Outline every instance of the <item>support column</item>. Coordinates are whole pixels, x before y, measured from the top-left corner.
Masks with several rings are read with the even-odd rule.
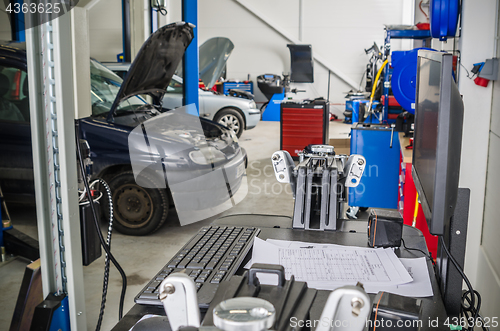
[[[132,62],[131,47],[131,40],[130,17],[130,0],[122,0],[122,32],[123,54],[123,62]]]
[[[130,14],[130,45],[131,61],[133,61],[142,46],[147,39],[151,34],[150,11],[150,7],[149,0],[134,0],[130,2],[130,8],[129,6]]]
[[[199,68],[198,27],[198,0],[182,0],[182,12],[183,20],[193,24],[196,26],[193,31],[194,32],[194,36],[190,44],[185,51],[183,64],[184,100],[183,104],[186,105],[195,104],[197,113],[194,115],[199,115],[199,97],[198,93],[199,87]],[[194,113],[194,111],[190,106],[187,112]]]
[[[74,63],[73,48],[75,41],[73,31],[78,29],[72,14],[68,13],[51,21],[27,30],[27,59],[29,83],[30,107],[37,218],[39,237],[43,292],[45,297],[49,294],[66,294],[69,302],[69,317],[72,330],[86,330],[85,302],[81,248],[80,223],[78,205],[75,128],[75,90],[74,67],[81,64]],[[37,19],[27,15],[26,19]]]
[[[298,38],[302,43],[303,39],[303,0],[299,0],[299,19],[298,26],[299,24],[298,33]]]
[[[14,11],[10,13],[11,17],[11,30],[12,40],[17,41],[24,42],[25,40],[25,30],[24,15],[22,11],[18,12],[20,13],[15,13]],[[23,1],[22,0],[16,0],[12,3],[18,3],[21,7],[23,3]]]

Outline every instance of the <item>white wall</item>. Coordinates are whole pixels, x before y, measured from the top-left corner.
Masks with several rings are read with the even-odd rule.
[[[347,1],[303,0],[303,43],[312,45],[313,53],[321,56],[329,63],[336,67],[358,85],[369,58],[364,52],[364,48],[370,47],[375,41],[382,46],[384,37],[384,24],[401,24],[403,20],[403,0],[363,0]],[[274,73],[279,74],[290,71],[290,54],[286,45],[289,41],[237,2],[233,0],[216,0],[214,1],[199,1],[199,43],[216,36],[224,36],[232,40],[235,46],[227,65],[228,73],[227,77],[242,80],[246,79],[249,73],[254,82],[259,74]],[[295,39],[299,37],[299,0],[244,0]],[[300,93],[297,97],[304,98],[327,97],[328,70],[317,62],[314,65],[314,84],[292,84],[300,89],[306,89],[308,93]],[[345,102],[344,95],[351,87],[332,73],[330,98],[333,103],[341,104]],[[180,0],[172,0],[169,20],[180,19]],[[254,90],[257,101],[264,101],[264,97],[255,85]],[[337,105],[335,111],[340,115],[345,107],[341,105]],[[400,42],[396,41],[393,45],[394,49],[399,49]],[[413,6],[413,0],[404,0],[409,3]]]
[[[381,46],[384,38],[384,24],[396,24],[407,23],[413,19],[413,0],[355,0],[349,1],[303,0],[303,43],[312,44],[313,53],[321,56],[331,65],[338,68],[353,82],[358,85],[369,57],[364,53],[364,48],[370,47],[375,40]],[[289,41],[234,0],[219,0],[207,1],[199,0],[199,44],[213,37],[223,36],[231,39],[236,46],[228,62],[228,78],[244,80],[249,73],[254,82],[257,76],[264,73],[274,73],[279,74],[290,71],[290,55],[286,45]],[[91,56],[101,61],[116,61],[116,54],[122,52],[121,25],[121,9],[120,0],[101,0],[89,11],[90,27],[90,44]],[[299,35],[299,0],[244,0],[258,11],[265,14],[271,21],[296,39]],[[315,77],[314,84],[293,84],[300,89],[306,89],[308,93],[300,93],[297,97],[304,98],[327,97],[328,70],[316,61],[314,65]],[[332,108],[340,116],[343,110],[345,92],[352,90],[351,86],[332,74],[330,89],[330,99],[335,104]],[[181,21],[181,0],[168,0],[168,16],[164,22]],[[264,97],[255,85],[256,101],[265,101]],[[395,41],[392,49],[400,49],[401,41]],[[407,16],[404,20],[403,13]]]
[[[465,109],[460,179],[460,186],[471,188],[471,194],[465,268],[466,273],[474,284],[478,284],[478,259],[480,251],[481,234],[482,230],[486,175],[492,95],[492,83],[486,88],[478,86],[471,80],[467,79],[463,68],[461,68],[459,88],[463,96]],[[473,63],[481,62],[494,56],[494,46],[496,14],[496,0],[463,0],[461,49],[462,63],[466,68],[472,68]]]
[[[117,58],[116,55],[123,52],[122,41],[122,16],[121,0],[100,0],[88,11],[89,23],[90,56],[100,61],[105,61],[116,62]]]
[[[492,121],[492,128],[489,135],[490,141],[488,167],[485,201],[484,218],[481,245],[479,249],[477,271],[477,280],[474,286],[481,293],[483,302],[481,311],[483,316],[500,316],[500,242],[498,239],[500,232],[500,223],[498,220],[498,206],[500,194],[500,154],[500,131],[498,125],[494,129]],[[497,101],[494,104],[493,112],[495,112],[497,117],[500,117],[500,104],[497,102],[500,97],[500,88],[495,86],[495,92]]]
[[[0,40],[5,40],[3,41],[11,40],[11,30],[9,17],[7,13],[5,11],[5,2],[1,0],[0,5]]]
[[[478,272],[476,286],[482,295],[483,301],[483,305],[482,312],[483,316],[500,316],[500,240],[497,239],[500,232],[500,223],[498,220],[498,205],[500,194],[500,174],[498,170],[500,167],[500,82],[493,82],[492,95],[491,120],[489,134],[489,145],[484,210],[484,214],[481,245],[479,250],[478,267]],[[497,38],[497,57],[500,57],[500,49]],[[497,37],[499,31],[497,26]]]

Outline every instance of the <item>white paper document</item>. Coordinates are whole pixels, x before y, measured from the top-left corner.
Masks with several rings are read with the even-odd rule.
[[[409,274],[413,281],[401,284],[384,284],[380,282],[371,284],[366,281],[362,282],[367,293],[376,293],[383,291],[406,296],[419,298],[433,296],[432,286],[427,267],[427,262],[425,257],[413,259],[397,258],[390,248],[385,250],[392,252],[391,261],[395,261],[394,256],[400,263],[394,262],[397,266],[398,274]],[[345,248],[350,246],[345,246],[333,244],[319,244],[296,241],[292,241],[269,239],[266,241],[256,238],[254,244],[254,248],[252,259],[245,267],[249,269],[253,263],[267,263],[278,264],[270,261],[276,261],[276,247],[292,249],[326,249]],[[330,281],[321,281],[308,279],[300,281],[306,281],[309,287],[321,290],[333,290],[339,287],[352,284],[348,279],[344,282]],[[273,275],[259,275],[259,279],[262,284],[268,284],[273,285],[277,284],[277,277]],[[362,247],[350,247],[359,251],[366,250],[374,250],[374,248]],[[286,266],[284,266],[287,280],[290,274],[286,272]],[[253,259],[257,255],[257,260]],[[296,276],[295,280],[300,280]]]
[[[379,291],[383,291],[405,296],[414,297],[426,297],[433,296],[433,292],[428,270],[427,267],[427,262],[425,256],[420,258],[399,258],[413,279],[413,282],[379,289]]]
[[[397,285],[414,281],[392,250],[388,249],[363,248],[347,246],[329,245],[318,249],[315,244],[303,243],[292,243],[287,247],[278,246],[255,237],[252,258],[252,263],[266,263],[282,265],[285,269],[285,276],[288,280],[292,274],[297,281],[339,283],[343,285],[354,285],[359,281],[366,285],[373,283],[380,285]]]
[[[433,294],[425,258],[411,259],[398,259],[392,249],[357,247],[328,244],[320,244],[269,239],[265,241],[255,237],[252,259],[246,267],[250,267],[252,263],[265,263],[282,265],[285,269],[285,276],[288,280],[293,274],[297,281],[307,282],[309,287],[319,289],[332,290],[345,285],[355,285],[358,281],[362,283],[368,293],[376,293],[380,291],[385,291],[406,296],[419,297],[432,296]],[[277,278],[273,275],[258,274],[262,284],[276,284]]]
[[[389,286],[370,284],[364,286],[366,293],[377,293],[382,291],[409,297],[428,297],[433,296],[433,292],[427,268],[427,264],[425,256],[420,258],[401,258],[400,260],[413,278],[413,281],[409,283],[398,285]],[[309,287],[321,290],[332,290],[341,286],[337,286],[323,282],[307,282]]]

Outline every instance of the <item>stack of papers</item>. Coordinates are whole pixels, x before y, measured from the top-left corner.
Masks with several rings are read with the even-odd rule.
[[[432,296],[433,294],[425,258],[411,259],[399,259],[392,249],[356,247],[330,244],[319,244],[269,239],[265,241],[256,237],[253,246],[252,261],[245,267],[250,267],[252,263],[262,263],[282,265],[285,269],[285,277],[289,280],[292,274],[297,281],[307,282],[309,287],[318,289],[331,290],[347,285],[354,285],[360,281],[368,293],[375,293],[382,291],[413,297],[421,297]],[[276,275],[259,275],[259,279],[262,284],[276,285]]]

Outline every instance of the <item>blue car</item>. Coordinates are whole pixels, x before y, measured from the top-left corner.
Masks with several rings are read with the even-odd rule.
[[[81,137],[89,142],[93,164],[93,178],[104,178],[112,189],[116,230],[128,235],[146,235],[159,229],[166,220],[170,206],[178,201],[196,211],[198,215],[213,216],[207,210],[216,206],[208,206],[205,197],[207,192],[229,191],[230,197],[240,188],[246,162],[246,154],[239,146],[236,136],[225,127],[212,121],[196,117],[198,125],[204,133],[205,145],[220,153],[217,166],[225,168],[231,179],[223,183],[204,183],[214,187],[185,186],[176,182],[183,190],[172,190],[165,177],[147,164],[143,168],[153,170],[139,174],[134,171],[129,150],[129,135],[135,128],[145,125],[151,127],[152,120],[163,124],[158,137],[154,138],[166,155],[172,155],[160,166],[176,176],[191,177],[214,167],[215,163],[200,162],[196,155],[201,148],[184,144],[188,139],[176,133],[181,129],[189,133],[191,128],[168,122],[166,115],[169,111],[161,108],[161,100],[176,68],[193,36],[192,27],[184,23],[174,23],[161,28],[149,38],[139,52],[125,81],[95,60],[90,60],[92,116],[75,120]],[[26,202],[26,198],[33,200],[34,194],[33,163],[32,157],[26,50],[24,43],[0,42],[0,185],[7,201]],[[134,155],[138,159],[148,160],[155,156],[151,155]],[[209,203],[223,203],[223,199],[214,198]],[[193,203],[184,203],[186,197],[192,198]],[[179,145],[184,143],[183,151],[178,153]],[[171,147],[178,152],[171,152]],[[144,153],[152,153],[150,149]]]

